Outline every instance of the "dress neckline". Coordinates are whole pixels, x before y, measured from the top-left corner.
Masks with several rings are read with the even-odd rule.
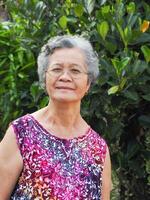
[[[56,139],[56,140],[67,141],[82,140],[86,139],[91,133],[92,131],[91,127],[89,125],[88,127],[84,134],[80,136],[78,136],[71,138],[62,138],[58,136],[56,136],[53,132],[48,130],[45,128],[44,127],[32,114],[27,114],[27,116],[28,116],[42,129],[46,135],[48,135]]]

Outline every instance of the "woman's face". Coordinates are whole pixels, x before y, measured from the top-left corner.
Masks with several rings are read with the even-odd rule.
[[[55,50],[53,54],[50,57],[49,67],[48,68],[46,74],[46,88],[47,92],[51,99],[64,102],[75,102],[80,101],[88,90],[90,85],[88,82],[88,80],[87,67],[85,61],[85,57],[82,51],[78,48],[62,48],[64,49],[59,49]]]

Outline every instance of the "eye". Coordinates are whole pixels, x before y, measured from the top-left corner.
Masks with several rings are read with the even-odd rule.
[[[73,68],[71,69],[71,73],[76,74],[80,74],[81,72],[79,69]]]
[[[58,67],[54,67],[56,68],[51,69],[51,71],[56,72],[62,72],[62,68]]]

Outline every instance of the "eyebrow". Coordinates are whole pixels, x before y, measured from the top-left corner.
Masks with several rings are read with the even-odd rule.
[[[74,66],[76,66],[82,68],[82,65],[76,63],[72,63],[69,65]],[[54,63],[51,65],[50,66],[56,65],[60,65],[61,67],[65,64],[57,62],[55,63]]]

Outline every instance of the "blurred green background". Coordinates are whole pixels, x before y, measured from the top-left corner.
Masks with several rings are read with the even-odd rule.
[[[65,34],[81,34],[90,40],[99,56],[99,60],[100,76],[96,84],[92,86],[90,92],[84,99],[82,103],[82,114],[89,124],[105,138],[110,148],[113,173],[112,171],[113,187],[111,200],[148,200],[150,196],[150,91],[150,2],[145,0],[136,0],[132,1],[124,0],[66,0],[7,0],[5,1],[0,1],[0,138],[2,139],[9,123],[14,119],[24,114],[32,112],[46,105],[48,101],[48,98],[39,86],[37,74],[36,70],[37,66],[36,59],[41,47],[47,40],[53,36]]]

